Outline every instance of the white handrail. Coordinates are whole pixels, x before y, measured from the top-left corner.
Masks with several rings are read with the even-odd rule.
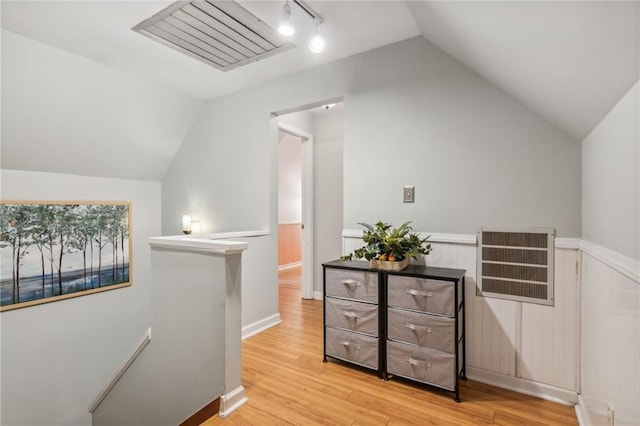
[[[151,341],[151,328],[148,328],[143,335],[133,351],[122,366],[118,369],[112,378],[99,394],[89,409],[89,413],[93,413],[97,409],[109,393],[128,369]]]

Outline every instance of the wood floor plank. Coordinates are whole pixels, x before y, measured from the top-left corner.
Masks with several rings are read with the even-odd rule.
[[[461,403],[453,402],[452,393],[396,378],[386,381],[378,378],[375,371],[356,367],[331,359],[327,363],[322,362],[323,342],[322,302],[317,300],[303,300],[300,295],[301,283],[300,268],[280,272],[284,282],[280,287],[280,311],[282,323],[243,341],[243,367],[242,378],[249,401],[222,420],[217,414],[201,425],[252,426],[290,425],[313,426],[346,425],[357,426],[439,425],[443,426],[460,425],[577,425],[574,408],[469,380],[461,382]]]

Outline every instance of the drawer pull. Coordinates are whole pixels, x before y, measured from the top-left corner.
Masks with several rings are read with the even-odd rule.
[[[343,340],[342,345],[348,348],[352,347],[357,350],[359,350],[361,349],[360,345],[355,345],[348,341],[344,341]]]
[[[355,280],[351,279],[347,279],[342,281],[341,280],[341,284],[346,285],[350,285],[361,286],[361,283]]]
[[[413,296],[432,297],[432,292],[425,291],[413,289],[407,289],[405,293]]]
[[[412,365],[416,366],[420,363],[425,363],[425,368],[432,368],[432,364],[429,362],[425,361],[417,360],[411,357],[410,356],[407,360],[408,363]]]
[[[361,317],[357,313],[348,311],[343,311],[342,314],[346,317],[351,318],[358,319]]]
[[[418,325],[410,323],[406,323],[405,326],[407,328],[411,330],[415,331],[419,329],[423,329],[428,333],[432,333],[432,331],[431,327]]]

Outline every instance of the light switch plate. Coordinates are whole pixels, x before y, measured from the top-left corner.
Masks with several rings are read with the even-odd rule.
[[[415,199],[415,187],[413,186],[405,186],[403,190],[403,199],[404,203],[414,203]]]

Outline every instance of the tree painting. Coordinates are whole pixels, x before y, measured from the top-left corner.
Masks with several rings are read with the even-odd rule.
[[[130,219],[131,209],[129,203],[52,203],[0,201],[0,311],[8,310],[122,287],[130,285],[131,262]]]

